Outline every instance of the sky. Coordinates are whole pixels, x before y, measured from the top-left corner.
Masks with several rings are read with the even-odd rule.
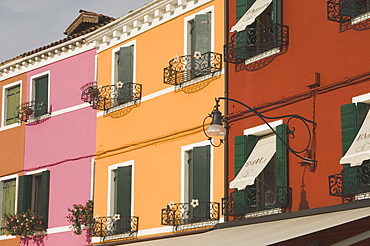
[[[86,10],[116,18],[118,18],[128,13],[129,11],[134,10],[153,0],[0,0],[0,63],[13,58],[21,54],[62,39],[67,36],[63,34],[67,28],[79,14],[80,9]]]

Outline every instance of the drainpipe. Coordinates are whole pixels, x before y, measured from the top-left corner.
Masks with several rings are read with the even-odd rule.
[[[228,136],[229,132],[228,125],[226,125],[226,138],[224,144],[224,197],[226,198],[228,195],[228,175],[229,171],[228,166],[228,143],[229,145]],[[228,0],[224,0],[224,44],[228,44],[228,39],[229,13],[229,2]],[[224,95],[227,99],[228,97],[228,64],[224,62]],[[228,100],[225,100],[224,111],[226,116],[228,113]],[[228,216],[224,216],[224,221],[227,222],[228,220]],[[221,206],[222,208],[222,203]]]

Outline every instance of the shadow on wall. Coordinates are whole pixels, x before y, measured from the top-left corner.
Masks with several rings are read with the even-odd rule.
[[[304,183],[304,178],[306,170],[306,166],[305,166],[302,177],[302,185],[300,187],[301,191],[300,192],[300,201],[298,210],[302,210],[309,209],[309,204],[307,200],[307,194],[305,189],[306,185]]]

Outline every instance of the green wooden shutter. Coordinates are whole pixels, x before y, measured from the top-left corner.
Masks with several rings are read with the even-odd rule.
[[[2,210],[2,214],[14,214],[15,212],[15,205],[16,185],[16,180],[14,179],[11,180],[3,181],[3,193]]]
[[[287,154],[287,148],[281,140],[277,137],[276,138],[276,186],[287,187],[288,187],[288,179]],[[286,128],[287,128],[286,124],[281,124],[276,127],[276,132],[286,143],[287,141],[287,135]]]
[[[240,18],[246,13],[247,9],[247,0],[236,0],[236,22],[239,21]]]
[[[121,215],[122,216],[131,216],[131,201],[132,193],[131,195],[132,179],[132,166],[126,166],[122,167],[118,167],[117,169],[116,184],[116,191],[117,195],[116,200],[116,213]]]
[[[290,201],[289,202],[288,183],[288,161],[287,148],[285,144],[276,136],[276,155],[275,159],[276,159],[275,171],[276,189],[276,193],[277,197],[276,198],[275,205],[279,207],[287,205]],[[286,124],[281,124],[276,127],[276,132],[287,144],[287,128]]]
[[[30,175],[19,176],[19,182],[18,201],[18,213],[22,213],[27,211],[27,210],[31,209],[32,205],[32,183],[33,177]]]
[[[43,221],[47,227],[48,225],[48,221],[49,203],[49,199],[50,179],[50,172],[48,169],[47,171],[43,171],[41,174],[41,184],[40,203],[40,216],[44,217],[43,218]]]
[[[360,103],[356,104],[352,103],[350,104],[341,105],[340,109],[341,113],[341,117],[342,139],[342,154],[344,155],[348,150],[356,136],[358,131],[360,128],[366,116],[368,109],[368,105],[364,103]]]
[[[35,79],[35,94],[36,108],[35,113],[34,113],[36,117],[46,114],[48,110],[48,95],[49,79],[48,75]]]
[[[253,56],[253,52],[250,50],[254,47],[249,45],[251,40],[249,40],[250,33],[242,31],[236,34],[236,58],[238,59],[238,63],[242,63],[243,62],[247,59]],[[253,4],[256,0],[237,0],[236,5],[236,23],[240,19]],[[256,22],[253,23],[253,24],[248,27],[256,28]]]
[[[365,118],[368,111],[368,105],[364,103],[359,103],[355,104],[351,103],[349,104],[341,105],[340,109],[341,113],[341,120],[342,142],[342,156],[347,152],[355,138]],[[343,175],[342,179],[343,187],[343,191],[344,195],[349,194],[353,194],[357,193],[358,183],[358,176],[357,169],[352,169],[349,164],[343,164]]]
[[[366,6],[366,0],[341,0],[341,7],[340,12],[342,16],[348,16],[352,18],[353,18],[365,12],[360,10],[362,10],[367,9],[362,7],[365,6]]]
[[[257,136],[251,135],[243,135],[235,137],[234,148],[234,176],[236,176],[239,172],[245,163],[252,151],[258,140]],[[235,189],[234,192],[234,201],[233,208],[235,216],[244,216],[247,212],[252,212],[251,207],[250,201],[256,200],[254,198],[255,194],[256,184],[248,186],[243,190],[239,191]]]
[[[133,81],[133,69],[134,63],[133,65],[134,51],[134,47],[133,45],[125,47],[121,47],[119,52],[118,69],[118,81],[120,81],[123,83],[132,83]]]
[[[46,76],[39,78],[35,79],[35,100],[38,101],[43,101],[44,105],[47,105],[48,103],[48,76]]]
[[[192,151],[189,152],[190,156],[189,161],[189,204],[193,199],[197,199],[200,205],[194,208],[189,205],[189,209],[188,213],[189,217],[189,223],[192,223],[204,220],[209,218],[210,210],[210,150],[210,146],[194,147]]]
[[[196,15],[193,22],[194,23],[194,27],[191,35],[192,37],[192,47],[191,54],[189,55],[193,56],[196,51],[203,53],[201,54],[211,51],[211,13],[206,13],[204,14]]]
[[[234,176],[236,176],[239,172],[243,166],[245,162],[251,153],[258,140],[257,136],[251,135],[242,135],[240,136],[236,136],[235,138],[234,159]]]
[[[123,233],[131,231],[131,226],[130,219],[124,217],[131,217],[131,213],[132,183],[132,166],[125,166],[123,167],[118,167],[116,173],[116,185],[115,189],[116,193],[116,209],[115,213],[120,214],[121,218],[120,226],[115,229],[117,233]]]
[[[272,12],[273,23],[278,24],[282,24],[282,13],[281,0],[275,0],[272,2],[273,6],[273,14]]]
[[[7,89],[6,98],[6,120],[5,125],[9,125],[17,122],[18,120],[16,116],[17,116],[17,108],[20,104],[20,85],[17,85],[17,86]]]
[[[193,196],[188,200],[194,199],[198,199],[199,202],[210,202],[210,147],[208,144],[207,146],[197,147],[193,147],[193,166],[192,171],[193,181],[192,192]]]

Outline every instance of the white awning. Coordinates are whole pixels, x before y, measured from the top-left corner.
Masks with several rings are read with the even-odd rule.
[[[357,166],[361,165],[363,161],[368,160],[370,159],[370,110],[369,110],[363,123],[357,135],[346,154],[340,159],[340,164],[346,164],[350,163],[351,166]]]
[[[272,135],[265,138],[260,139],[255,146],[252,152],[248,158],[244,165],[237,175],[234,180],[230,182],[230,189],[236,188],[239,190],[245,189],[246,185],[253,185],[257,176],[259,175],[271,159],[275,153],[276,149],[276,136]]]
[[[231,29],[230,32],[231,32],[238,31],[236,32],[242,31],[249,25],[253,23],[258,16],[268,7],[273,0],[256,0],[254,3],[240,19]]]
[[[139,246],[173,246],[203,245],[222,246],[226,245],[241,246],[249,245],[258,246],[263,246],[281,242],[320,231],[364,218],[370,216],[370,207],[363,207],[365,208],[352,209],[335,212],[326,213],[274,221],[233,227],[221,229],[216,229],[208,232],[196,234],[156,240],[141,242],[136,242],[132,245]],[[352,242],[343,245],[351,245],[359,241],[352,238]]]

